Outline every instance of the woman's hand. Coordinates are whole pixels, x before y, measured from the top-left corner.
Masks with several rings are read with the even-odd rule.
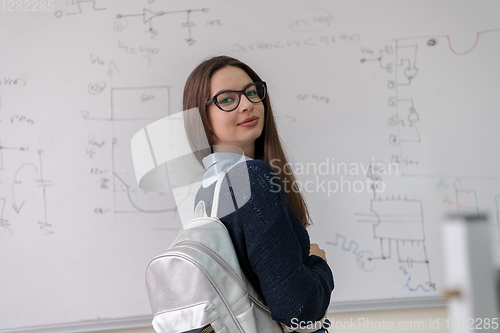
[[[327,262],[325,251],[320,248],[317,243],[311,243],[310,246],[310,255],[315,255],[320,257],[326,261]]]

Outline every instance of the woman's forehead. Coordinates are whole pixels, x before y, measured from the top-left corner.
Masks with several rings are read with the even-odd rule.
[[[211,79],[211,89],[212,95],[222,90],[240,90],[249,84],[253,82],[247,73],[242,69],[238,67],[232,66],[228,66],[218,70],[214,73]]]

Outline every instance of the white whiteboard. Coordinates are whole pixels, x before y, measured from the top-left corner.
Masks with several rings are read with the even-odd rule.
[[[68,1],[53,1],[53,11],[26,11],[35,5],[25,6],[18,11],[7,2],[0,16],[0,331],[80,331],[94,327],[122,327],[149,324],[151,315],[144,283],[144,271],[150,259],[167,248],[180,225],[170,193],[145,193],[137,187],[130,154],[130,139],[138,130],[153,121],[181,110],[183,85],[191,70],[204,58],[225,53],[247,62],[267,83],[280,132],[297,170],[308,163],[331,165],[327,173],[297,172],[308,204],[315,225],[310,228],[311,239],[325,249],[337,283],[330,310],[380,308],[394,304],[414,306],[439,299],[442,283],[439,223],[444,212],[487,212],[499,247],[500,178],[498,148],[500,140],[500,64],[500,5],[499,1],[421,1],[251,1]],[[349,175],[369,163],[398,163],[397,175],[382,175],[386,190],[374,197],[365,174]],[[343,179],[362,191],[327,192],[324,184],[342,184]],[[346,164],[347,175],[332,174],[332,165]]]

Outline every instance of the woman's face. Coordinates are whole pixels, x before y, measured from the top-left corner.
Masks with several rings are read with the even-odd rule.
[[[240,147],[244,151],[246,155],[253,158],[255,141],[261,134],[264,126],[264,107],[263,102],[253,103],[242,93],[238,107],[229,113],[221,110],[213,103],[208,106],[208,115],[212,132],[213,145],[231,145]],[[227,66],[215,72],[211,79],[211,97],[223,90],[243,90],[248,84],[253,82],[246,72],[239,67]],[[245,119],[253,116],[258,117],[258,122],[251,126],[242,126]]]

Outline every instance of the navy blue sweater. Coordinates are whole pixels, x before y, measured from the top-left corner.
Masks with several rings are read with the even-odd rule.
[[[261,160],[249,160],[235,165],[224,178],[221,188],[218,216],[228,230],[234,245],[241,268],[250,282],[263,296],[267,305],[271,311],[273,319],[291,327],[293,318],[302,321],[313,321],[320,320],[327,310],[334,285],[333,275],[327,263],[320,256],[310,255],[310,241],[308,233],[287,200],[280,180],[269,164]],[[207,205],[207,214],[211,214],[212,200],[215,186],[215,182],[206,188],[202,186],[196,195],[195,204],[202,199]],[[241,195],[234,196],[235,191],[242,191],[245,203],[241,207]],[[244,188],[250,178],[250,195],[247,184],[246,194]],[[248,177],[245,169],[245,163],[248,170]]]

